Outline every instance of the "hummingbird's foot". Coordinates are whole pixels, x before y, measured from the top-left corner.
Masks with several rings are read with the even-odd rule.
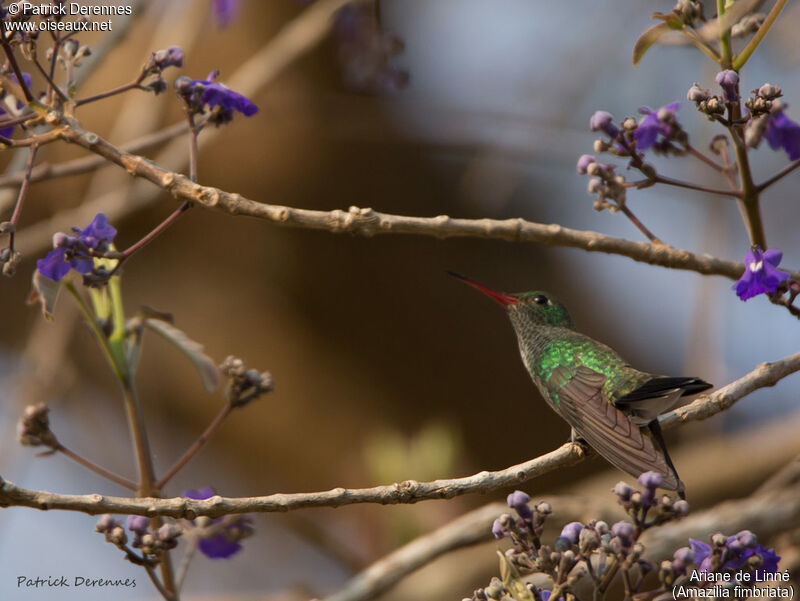
[[[588,444],[586,440],[573,428],[571,428],[571,433],[568,442],[579,444],[583,446],[587,446]]]

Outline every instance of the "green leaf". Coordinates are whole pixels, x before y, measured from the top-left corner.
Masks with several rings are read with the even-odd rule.
[[[194,363],[200,374],[207,392],[213,392],[218,387],[219,381],[218,371],[215,363],[204,351],[204,347],[199,343],[191,339],[182,331],[166,321],[156,318],[148,317],[143,319],[142,325],[157,333],[173,344],[180,350]],[[129,358],[132,351],[135,355],[136,361],[140,352],[141,340],[134,343],[133,349],[129,349]]]
[[[32,280],[32,287],[27,300],[28,304],[40,303],[43,315],[48,321],[52,321],[55,304],[61,287],[61,283],[53,280],[42,275],[37,268],[34,272]]]
[[[528,590],[517,569],[499,549],[497,553],[500,560],[500,569],[501,579],[504,585],[515,601],[535,601],[532,593]]]
[[[672,12],[668,13],[664,13],[656,12],[651,15],[651,18],[658,20],[661,20],[670,25],[670,28],[674,30],[679,30],[683,29],[684,25],[683,21],[681,20],[679,16]]]
[[[665,21],[650,27],[642,33],[635,43],[633,51],[633,63],[636,67],[648,49],[654,44],[665,34],[675,29],[670,23]]]

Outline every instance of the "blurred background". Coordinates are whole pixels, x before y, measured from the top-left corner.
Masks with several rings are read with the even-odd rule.
[[[568,439],[569,428],[543,404],[520,361],[512,330],[499,307],[444,274],[452,268],[500,290],[548,289],[567,304],[580,330],[612,346],[639,368],[658,373],[699,376],[719,386],[797,350],[796,322],[761,296],[743,304],[731,291],[731,280],[645,266],[618,256],[497,241],[386,236],[370,239],[285,228],[196,208],[126,265],[123,286],[128,314],[145,305],[173,313],[177,324],[219,361],[231,353],[275,377],[276,392],[234,415],[164,492],[170,496],[209,484],[227,496],[309,491],[461,476],[506,467],[550,451]],[[396,214],[530,219],[639,240],[642,235],[622,216],[595,212],[574,162],[593,147],[588,118],[599,108],[623,119],[643,105],[658,107],[681,99],[678,115],[696,147],[704,149],[718,131],[683,99],[693,81],[713,88],[714,64],[688,47],[655,48],[633,69],[630,50],[654,11],[671,11],[669,2],[558,3],[523,0],[381,0],[378,28],[354,43],[352,23],[342,22],[330,34],[308,15],[325,7],[284,0],[242,0],[239,15],[224,28],[213,19],[208,0],[134,1],[134,17],[114,20],[120,40],[83,83],[81,97],[130,81],[150,52],[176,43],[187,53],[184,69],[165,73],[169,85],[180,73],[199,79],[220,68],[220,79],[255,100],[259,114],[201,134],[199,181],[267,203],[326,210],[358,205]],[[25,260],[15,278],[2,280],[0,475],[24,487],[70,493],[125,494],[62,457],[39,458],[15,441],[15,423],[26,403],[49,402],[53,429],[66,446],[132,478],[135,472],[117,385],[69,298],[62,299],[51,324],[25,302],[36,258],[46,253],[53,232],[87,224],[99,209],[107,212],[118,231],[118,248],[134,243],[176,207],[174,199],[112,168],[33,185],[19,230]],[[306,599],[334,592],[362,567],[421,534],[508,492],[401,506],[356,506],[254,516],[256,533],[229,562],[196,558],[187,581],[185,598]],[[92,517],[12,508],[0,512],[0,599],[155,599],[148,578],[93,532]],[[670,432],[668,440],[694,509],[748,493],[800,452],[797,377],[789,378],[710,420]],[[158,338],[147,339],[138,382],[159,469],[165,470],[209,423],[223,402],[221,394],[206,394],[190,362]],[[677,247],[740,261],[749,247],[734,201],[660,186],[629,194],[629,206],[659,238]],[[170,91],[157,97],[136,92],[78,109],[87,127],[118,145],[181,120],[180,104]],[[495,542],[445,557],[385,595],[383,599],[458,599],[496,574]],[[767,81],[781,86],[790,107],[800,92],[795,32],[800,10],[790,6],[742,74],[744,92]],[[800,264],[795,175],[774,186],[762,201],[767,236],[791,269]],[[532,497],[569,492],[603,495],[623,475],[595,458],[524,485]],[[137,588],[100,591],[17,589],[17,575],[135,576]],[[686,158],[654,162],[666,175],[720,186],[716,172]],[[186,172],[186,139],[144,152],[158,162]],[[786,157],[765,147],[753,154],[757,181],[785,166]],[[304,52],[269,49],[292,26],[303,35]],[[55,163],[85,154],[62,144],[45,147],[40,159]],[[109,35],[83,40],[100,47]]]

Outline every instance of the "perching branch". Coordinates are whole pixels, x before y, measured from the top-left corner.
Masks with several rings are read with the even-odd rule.
[[[542,224],[520,219],[497,220],[489,219],[458,219],[443,215],[435,217],[416,217],[381,213],[368,208],[351,207],[348,211],[318,211],[263,203],[215,188],[196,184],[184,175],[168,171],[142,157],[125,151],[83,128],[77,121],[64,117],[65,125],[63,139],[83,147],[126,169],[132,175],[143,178],[170,192],[177,200],[190,202],[230,214],[256,217],[276,224],[367,236],[392,233],[424,235],[442,238],[471,237],[574,247],[590,251],[622,255],[644,263],[737,279],[744,271],[744,265],[663,245],[655,245],[610,237],[594,232],[569,229],[556,224]]]
[[[335,507],[359,503],[396,504],[448,498],[471,493],[483,493],[520,484],[554,470],[576,464],[588,455],[584,447],[575,443],[566,443],[554,451],[514,466],[494,472],[481,472],[468,477],[438,480],[422,483],[410,480],[390,485],[361,489],[338,488],[322,492],[279,494],[256,497],[228,498],[215,496],[205,500],[107,497],[100,495],[68,495],[24,489],[0,477],[0,506],[24,506],[43,510],[58,509],[92,514],[113,513],[193,519],[199,516],[217,517],[228,514],[282,512],[313,507]],[[774,385],[784,377],[800,370],[800,352],[773,363],[763,363],[746,375],[709,395],[702,396],[689,405],[668,414],[662,419],[663,427],[668,428],[686,422],[706,419],[730,407],[737,401],[757,389]]]

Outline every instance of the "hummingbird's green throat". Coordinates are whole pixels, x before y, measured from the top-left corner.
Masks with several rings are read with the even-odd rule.
[[[663,478],[663,488],[677,490],[682,497],[684,489],[665,447],[657,416],[687,402],[686,397],[711,387],[706,381],[692,377],[663,377],[640,371],[632,367],[611,348],[576,331],[565,306],[546,292],[536,291],[510,294],[494,291],[462,275],[448,272],[487,295],[505,308],[514,328],[523,362],[544,399],[572,428],[573,439],[579,437],[615,466],[636,477],[647,471],[657,471]]]

